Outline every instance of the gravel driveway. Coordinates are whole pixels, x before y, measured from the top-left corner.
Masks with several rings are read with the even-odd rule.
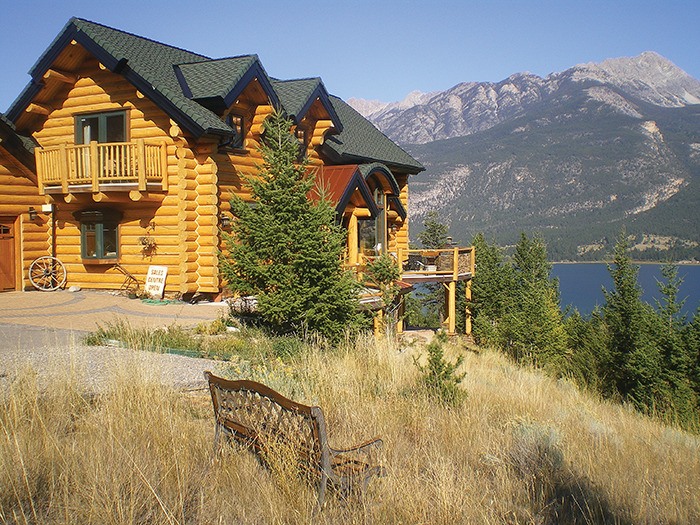
[[[76,378],[89,391],[99,391],[116,376],[125,371],[130,374],[138,373],[146,378],[184,390],[204,389],[206,385],[202,374],[206,370],[218,371],[225,363],[206,359],[104,346],[88,346],[81,343],[82,334],[56,330],[48,333],[39,328],[29,328],[22,326],[0,325],[0,337],[4,343],[8,340],[8,334],[20,335],[20,344],[0,344],[0,389],[26,370],[36,373],[39,388],[43,389],[62,376]]]
[[[203,370],[219,370],[223,363],[205,359],[111,347],[85,346],[82,341],[87,332],[114,315],[140,326],[149,321],[155,326],[165,326],[175,323],[192,326],[219,317],[221,309],[214,306],[202,306],[169,304],[164,307],[146,305],[125,298],[90,292],[74,294],[63,291],[57,293],[8,292],[0,294],[0,387],[5,386],[25,369],[36,371],[39,387],[46,387],[58,377],[69,375],[79,379],[89,390],[98,390],[108,383],[113,376],[125,370],[132,374],[138,372],[148,378],[182,389],[205,388]]]

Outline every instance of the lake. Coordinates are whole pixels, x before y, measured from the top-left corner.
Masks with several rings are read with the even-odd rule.
[[[583,314],[589,314],[596,305],[602,305],[604,301],[602,287],[612,291],[612,280],[605,263],[561,263],[553,265],[552,276],[559,279],[562,309],[569,305],[576,308]],[[692,316],[700,305],[700,265],[679,265],[678,275],[684,280],[680,288],[679,300],[686,299],[683,312]],[[653,300],[659,300],[661,296],[658,290],[657,281],[662,279],[661,271],[662,265],[656,264],[639,264],[638,282],[643,291],[642,299],[653,306],[657,303]]]

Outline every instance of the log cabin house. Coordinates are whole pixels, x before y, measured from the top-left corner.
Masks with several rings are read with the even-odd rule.
[[[280,80],[268,76],[256,54],[214,59],[89,21],[73,17],[30,70],[31,81],[8,110],[0,131],[13,137],[10,151],[0,148],[0,227],[9,229],[13,237],[12,269],[6,288],[27,289],[26,266],[38,255],[54,255],[65,264],[68,286],[114,290],[144,280],[150,265],[167,267],[165,293],[185,297],[219,294],[223,288],[218,273],[218,257],[222,244],[221,232],[231,220],[229,204],[232,195],[248,196],[242,176],[255,174],[261,159],[258,149],[265,119],[278,107],[293,120],[293,131],[320,184],[328,188],[340,220],[348,231],[347,257],[349,266],[360,267],[366,257],[387,251],[408,257],[408,178],[425,168],[342,100],[329,94],[320,78]]]

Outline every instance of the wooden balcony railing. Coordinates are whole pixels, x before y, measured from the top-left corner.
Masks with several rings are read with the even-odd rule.
[[[418,249],[399,250],[396,257],[401,263],[401,270],[402,280],[409,282],[454,281],[458,281],[471,278],[474,273],[474,266],[473,247],[452,247],[454,248],[436,249],[432,250]]]
[[[166,144],[147,144],[142,139],[133,142],[119,143],[102,143],[92,142],[86,145],[64,145],[35,149],[38,181],[40,194],[51,193],[67,193],[75,191],[99,192],[105,190],[115,191],[136,189],[145,191],[155,185],[159,185],[161,190],[167,191],[167,157]]]
[[[429,250],[421,249],[400,249],[392,255],[397,261],[401,261],[401,279],[407,282],[438,282],[459,281],[469,279],[474,276],[474,247],[453,247],[442,249]],[[377,257],[360,254],[358,264],[346,264],[345,267],[355,272],[361,280],[367,264]]]

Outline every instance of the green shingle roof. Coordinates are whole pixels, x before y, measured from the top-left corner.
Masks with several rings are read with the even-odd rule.
[[[35,163],[33,151],[37,144],[30,138],[18,134],[13,123],[2,113],[0,113],[0,144],[18,160],[31,169],[33,169]]]
[[[380,131],[371,123],[350,106],[338,97],[331,96],[330,99],[344,127],[342,132],[326,139],[323,146],[324,150],[333,158],[340,162],[351,163],[356,162],[360,163],[377,162],[385,164],[392,169],[398,169],[410,173],[417,173],[425,169],[421,164]]]
[[[324,148],[331,160],[342,163],[384,162],[387,166],[411,173],[423,171],[424,167],[378,130],[372,124],[339,98],[329,96],[321,80],[317,78],[270,81],[257,56],[251,55],[214,60],[208,57],[82,19],[72,18],[40,58],[30,72],[33,80],[13,104],[8,113],[9,120],[15,120],[29,104],[41,88],[43,75],[70,41],[75,39],[110,69],[123,75],[181,125],[196,136],[204,134],[218,134],[227,135],[233,132],[211,108],[230,105],[237,94],[253,78],[258,78],[274,105],[280,105],[291,117],[300,118],[318,96],[326,107],[339,133],[326,141]]]
[[[230,133],[232,131],[216,115],[184,95],[173,65],[179,64],[206,61],[210,60],[208,57],[194,53],[82,19],[73,18],[71,22],[79,32],[83,32],[96,44],[117,61],[126,59],[128,68],[141,78],[155,91],[160,93],[176,107],[189,117],[206,132]]]
[[[183,64],[176,66],[181,72],[193,99],[203,99],[217,97],[224,99],[236,86],[250,68],[258,59],[256,55],[243,56]]]
[[[317,77],[315,78],[289,80],[273,80],[273,86],[279,96],[281,102],[288,115],[296,117],[304,107],[313,93],[321,84],[321,79]]]

